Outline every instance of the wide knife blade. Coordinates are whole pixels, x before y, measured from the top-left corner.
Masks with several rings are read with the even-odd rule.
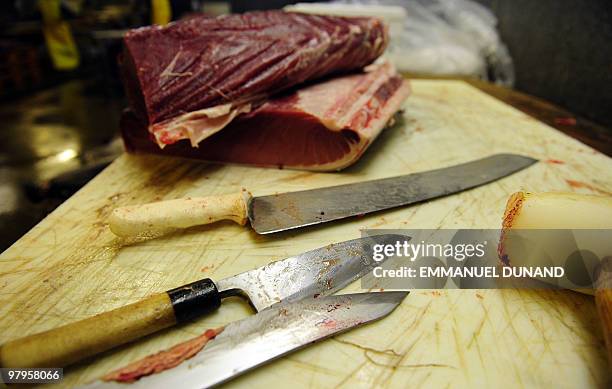
[[[248,318],[229,324],[221,334],[207,344],[203,350],[190,359],[171,369],[145,377],[131,384],[97,381],[85,387],[91,389],[124,389],[128,386],[132,388],[171,388],[196,389],[205,388],[220,384],[263,364],[310,344],[358,326],[381,318],[392,312],[409,292],[383,292],[381,293],[360,293],[301,300],[296,302],[278,304]]]
[[[251,225],[258,234],[272,233],[368,213],[410,204],[455,193],[482,185],[496,180],[528,167],[538,161],[528,157],[511,154],[498,154],[489,157],[445,168],[407,175],[344,185],[251,198],[248,207],[248,215]]]
[[[411,238],[401,235],[385,234],[350,240],[325,246],[299,255],[274,262],[262,267],[221,280],[216,283],[219,291],[223,294],[235,294],[239,291],[247,296],[250,302],[258,312],[280,301],[286,302],[332,294],[363,276],[381,263],[373,261],[370,247],[374,244],[394,244],[398,241],[403,242]]]

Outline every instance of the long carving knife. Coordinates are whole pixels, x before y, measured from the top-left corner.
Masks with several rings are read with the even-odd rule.
[[[237,295],[247,298],[256,311],[261,311],[280,302],[288,302],[332,294],[365,274],[379,264],[372,260],[370,250],[371,244],[392,244],[409,239],[405,236],[387,234],[363,238],[332,244],[215,282],[207,278],[164,292],[156,294],[138,302],[48,331],[11,341],[0,346],[0,366],[21,368],[32,367],[62,367],[176,324],[190,320],[218,308],[223,298]]]
[[[157,374],[146,376],[137,381],[128,384],[111,381],[97,381],[84,387],[90,389],[155,388],[174,388],[195,389],[206,388],[223,383],[256,367],[313,343],[366,323],[382,318],[392,312],[409,292],[382,292],[353,294],[304,299],[296,302],[278,304],[251,317],[229,324],[216,338],[212,340],[195,356],[170,369]]]
[[[401,176],[344,185],[257,197],[251,197],[248,192],[227,195],[169,200],[141,205],[128,206],[114,209],[109,221],[110,229],[119,236],[153,236],[175,229],[210,223],[220,220],[228,219],[243,225],[248,221],[258,234],[267,234],[407,205],[456,193],[494,181],[526,168],[538,161],[528,157],[511,154],[498,154],[489,157],[445,168]]]

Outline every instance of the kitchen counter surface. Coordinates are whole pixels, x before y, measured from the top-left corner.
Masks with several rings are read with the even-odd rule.
[[[516,191],[570,191],[610,195],[612,191],[612,159],[459,80],[413,80],[414,94],[406,102],[403,118],[394,128],[387,129],[357,164],[340,173],[322,173],[208,164],[149,156],[123,155],[0,256],[0,342],[48,329],[136,301],[148,295],[208,276],[218,279],[333,242],[356,238],[364,228],[499,228],[507,196]],[[298,352],[233,381],[228,387],[268,388],[286,384],[295,388],[326,387],[418,386],[573,387],[605,387],[608,367],[593,298],[570,291],[494,290],[414,290],[389,317]],[[106,223],[110,211],[118,206],[186,196],[232,193],[244,186],[256,195],[313,188],[409,173],[452,165],[500,152],[513,152],[537,158],[541,161],[525,170],[491,184],[448,197],[382,213],[269,236],[259,236],[249,229],[229,223],[193,228],[151,241],[127,242],[112,236]],[[134,360],[251,313],[247,305],[230,300],[214,315],[120,348],[65,370],[64,387],[85,383]],[[344,291],[359,291],[358,282]]]

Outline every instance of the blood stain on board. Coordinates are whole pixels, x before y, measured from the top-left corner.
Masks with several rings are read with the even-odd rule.
[[[561,164],[559,165],[565,164],[565,162],[561,160],[555,159],[550,159],[546,160],[546,163],[553,164]]]
[[[565,179],[566,183],[571,187],[576,189],[585,188],[583,189],[588,189],[594,192],[605,195],[612,195],[612,192],[609,192],[598,188],[590,184],[575,180]]]

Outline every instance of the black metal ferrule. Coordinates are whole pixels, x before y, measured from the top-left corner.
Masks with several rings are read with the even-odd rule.
[[[221,301],[219,293],[216,286],[212,280],[207,278],[167,291],[173,307],[177,323],[188,321],[219,308]]]

